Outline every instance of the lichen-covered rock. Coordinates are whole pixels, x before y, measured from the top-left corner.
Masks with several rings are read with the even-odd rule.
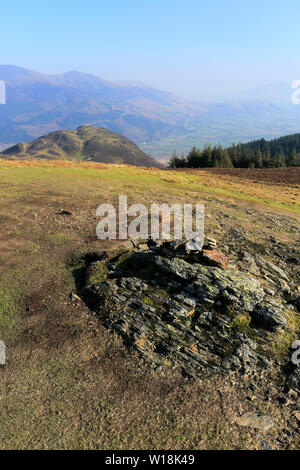
[[[249,273],[256,275],[260,275],[264,277],[270,283],[274,285],[280,286],[284,290],[289,290],[288,283],[289,283],[289,279],[286,273],[283,269],[271,262],[267,260],[260,256],[251,254],[246,251],[242,251],[239,256],[240,260],[239,259],[238,265],[241,269]]]
[[[252,313],[252,317],[254,321],[260,323],[267,328],[272,330],[280,327],[284,329],[287,325],[287,321],[284,315],[284,311],[282,307],[277,303],[273,301],[269,300],[262,304],[258,304]]]
[[[272,367],[272,359],[263,352],[268,343],[269,330],[286,327],[285,307],[266,295],[259,281],[233,267],[229,267],[225,270],[217,267],[204,265],[199,262],[188,262],[184,259],[146,250],[134,252],[108,265],[108,278],[104,281],[88,286],[85,291],[86,298],[93,299],[93,305],[107,327],[112,329],[122,336],[126,344],[137,349],[144,359],[155,367],[165,367],[178,368],[186,375],[193,377],[205,377],[214,372],[224,372],[229,369],[245,371]],[[247,321],[234,321],[245,317]]]

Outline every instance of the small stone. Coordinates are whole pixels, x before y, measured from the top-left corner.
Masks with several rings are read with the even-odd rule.
[[[148,240],[142,239],[130,239],[132,240],[128,240],[132,243],[133,247],[138,248],[139,248],[140,245],[145,244],[147,243],[147,247],[148,247]]]
[[[273,296],[275,295],[275,291],[269,288],[265,288],[264,291],[266,294]]]
[[[263,431],[267,431],[272,428],[275,424],[271,416],[266,414],[262,414],[254,412],[249,412],[236,419],[236,423],[242,426],[249,427],[262,430]]]
[[[57,211],[57,215],[68,215],[70,216],[74,214],[72,212],[67,210],[61,209],[58,213]]]
[[[192,238],[194,239],[190,239],[186,241],[185,245],[185,249],[186,253],[192,252],[194,253],[198,251],[198,252],[202,250],[204,243],[204,238],[196,237]]]
[[[253,312],[250,313],[254,321],[259,323],[267,329],[273,330],[279,328],[285,329],[286,327],[287,321],[284,315],[284,309],[281,305],[270,299],[270,300],[266,301],[264,305],[257,304]]]
[[[213,241],[209,240],[207,243],[207,244],[210,249],[214,249],[217,248],[217,244],[215,240]]]
[[[259,438],[262,450],[273,450],[269,443],[263,439],[262,440],[261,435]]]
[[[132,241],[130,240],[126,241],[123,245],[123,247],[130,250],[133,249],[134,245]]]
[[[207,239],[207,245],[209,248],[210,249],[215,249],[217,248],[217,244],[215,239]]]
[[[146,244],[140,244],[138,247],[138,249],[143,251],[148,250],[148,245]]]
[[[219,251],[214,249],[214,250],[203,249],[202,258],[210,264],[225,269],[227,265],[227,259],[225,255]]]
[[[298,410],[294,411],[292,412],[294,413],[292,413],[295,418],[296,418],[299,423],[300,423],[300,411],[296,411]]]
[[[217,248],[217,245],[208,244],[208,249],[212,250]]]
[[[81,299],[76,293],[72,292],[71,291],[70,298],[71,300],[76,302],[81,301]]]
[[[292,399],[295,400],[297,400],[298,396],[297,392],[295,392],[295,391],[291,389],[287,392],[287,396]],[[299,401],[299,409],[300,407],[300,399]]]

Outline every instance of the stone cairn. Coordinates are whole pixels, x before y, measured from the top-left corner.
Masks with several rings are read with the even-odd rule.
[[[207,237],[204,242],[199,244],[199,249],[195,249],[195,239],[188,239],[186,238],[178,240],[169,240],[165,241],[160,239],[156,240],[151,239],[147,241],[131,241],[126,244],[128,249],[129,248],[137,249],[141,251],[151,251],[162,254],[163,256],[170,257],[176,257],[184,259],[188,261],[197,262],[219,267],[225,269],[227,264],[226,256],[217,248],[217,241],[213,238]]]
[[[217,249],[217,243],[215,239],[213,238],[207,237],[207,241],[208,249],[213,250]]]

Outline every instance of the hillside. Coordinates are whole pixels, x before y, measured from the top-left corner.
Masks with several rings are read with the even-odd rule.
[[[193,145],[202,146],[206,143],[229,145],[234,141],[244,142],[259,137],[271,138],[298,131],[300,126],[300,106],[295,106],[291,102],[273,103],[270,95],[270,101],[255,100],[245,95],[236,100],[216,103],[194,102],[178,97],[171,93],[153,88],[147,85],[128,82],[111,82],[90,74],[73,71],[56,75],[47,75],[12,65],[0,65],[0,80],[4,80],[6,84],[7,104],[0,106],[0,149],[3,144],[9,145],[21,141],[28,142],[46,133],[64,129],[73,129],[85,124],[101,127],[106,127],[133,140],[148,154],[153,156],[168,157],[175,149],[179,152],[188,151]],[[286,94],[292,92],[287,86]]]
[[[300,314],[295,304],[299,296],[299,217],[300,213],[299,178],[294,180],[294,169],[285,169],[284,184],[280,180],[279,170],[197,170],[165,170],[109,165],[91,162],[16,161],[0,160],[0,255],[0,339],[6,343],[8,363],[0,368],[1,414],[1,449],[265,449],[299,449],[299,374],[291,362],[291,343],[299,338]],[[205,237],[215,237],[218,248],[228,258],[225,269],[190,261],[184,254],[165,251],[162,247],[150,252],[140,243],[130,254],[127,241],[96,239],[96,209],[100,203],[118,203],[118,194],[128,194],[131,203],[205,204]],[[182,375],[183,370],[191,376],[202,371],[204,380],[188,379]],[[252,421],[262,421],[261,414],[265,417],[257,431]],[[265,171],[270,175],[266,184]]]
[[[74,131],[68,130],[52,132],[29,143],[21,142],[3,151],[0,155],[1,158],[12,159],[24,159],[65,160],[90,161],[108,163],[120,163],[138,166],[153,167],[159,166],[158,162],[151,158],[138,148],[135,144],[119,134],[114,133],[107,129],[90,126],[85,125],[80,127]]]

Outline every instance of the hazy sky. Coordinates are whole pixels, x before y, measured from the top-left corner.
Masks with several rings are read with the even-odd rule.
[[[300,79],[299,39],[300,0],[173,0],[38,0],[13,0],[1,2],[0,63],[18,65],[46,73],[58,73],[71,70],[93,73],[110,80],[135,80],[144,82],[188,98],[196,99],[225,97],[229,94],[268,83]]]

